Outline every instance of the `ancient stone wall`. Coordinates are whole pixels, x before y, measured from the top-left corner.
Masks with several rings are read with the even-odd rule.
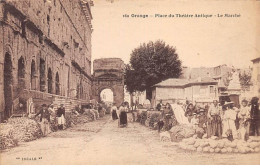
[[[0,112],[5,111],[4,80],[4,71],[6,54],[10,55],[11,59],[12,73],[11,71],[12,81],[10,87],[12,91],[12,100],[18,99],[21,86],[25,89],[40,91],[44,93],[58,94],[62,96],[88,100],[90,99],[91,80],[91,34],[92,30],[91,21],[90,2],[83,5],[81,0],[40,0],[42,1],[26,0],[21,1],[13,0],[0,1],[0,76]],[[76,89],[78,94],[73,94]]]

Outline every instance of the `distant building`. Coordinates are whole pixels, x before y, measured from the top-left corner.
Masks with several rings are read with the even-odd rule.
[[[205,77],[201,78],[200,77],[196,79],[181,79],[171,78],[161,82],[157,84],[152,87],[152,99],[151,101],[152,107],[155,107],[157,103],[161,100],[164,102],[169,102],[170,104],[173,99],[181,101],[190,100],[188,101],[197,102],[208,103],[213,101],[213,99],[217,99],[218,98],[217,81],[209,77]]]
[[[253,89],[254,95],[252,96],[258,96],[259,98],[260,92],[260,57],[259,57],[257,58],[256,58],[252,60],[253,64],[252,80],[253,85]]]
[[[217,80],[222,84],[220,85],[225,85],[226,88],[228,84],[226,81],[232,71],[233,68],[228,66],[224,64],[225,65],[221,65],[214,67],[203,67],[195,68],[183,67],[182,74],[180,78],[185,79],[196,79],[200,77],[202,78],[205,77],[210,77]]]

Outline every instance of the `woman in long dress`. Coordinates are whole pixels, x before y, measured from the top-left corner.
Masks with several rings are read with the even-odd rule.
[[[114,120],[118,119],[117,111],[117,107],[116,107],[115,103],[114,103],[111,109],[112,117],[113,121]]]
[[[127,125],[127,108],[125,103],[124,103],[120,106],[119,111],[119,127],[126,127]]]
[[[172,125],[174,121],[172,120],[174,119],[173,114],[174,116],[173,111],[171,105],[168,103],[166,103],[166,106],[164,110],[163,111],[163,116],[165,123],[164,122],[165,130],[167,130],[167,131],[171,129],[173,125]]]

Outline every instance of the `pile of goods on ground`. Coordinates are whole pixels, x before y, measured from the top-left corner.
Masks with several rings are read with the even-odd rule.
[[[138,112],[136,110],[132,112],[133,116],[133,121],[136,122],[138,121]]]
[[[182,140],[183,139],[192,137],[196,134],[196,130],[193,128],[187,125],[181,124],[179,125],[177,125],[173,127],[169,130],[171,136],[171,140],[175,142],[178,142]]]
[[[67,112],[65,116],[65,128],[71,127],[72,123],[72,113],[71,112]]]
[[[97,117],[98,115],[98,111],[93,109],[87,109],[83,112],[83,116],[84,115],[88,116],[86,117],[90,119],[88,120],[91,121],[95,120],[94,115]]]
[[[103,109],[105,110],[105,114],[110,114],[111,110],[111,107],[106,105],[103,105]]]
[[[160,116],[160,112],[158,111],[148,111],[147,114],[147,120],[145,121],[145,125],[148,127],[155,129],[157,129],[157,122],[159,122]]]
[[[71,115],[71,119],[72,125],[81,124],[87,123],[88,122],[92,120],[92,118],[91,118],[87,115]]]
[[[249,139],[248,141],[238,140],[230,141],[226,139],[219,139],[219,141],[216,137],[212,137],[208,139],[197,139],[196,136],[195,136],[190,138],[184,139],[180,142],[178,146],[182,149],[187,150],[200,152],[217,153],[242,153],[242,154],[246,153],[250,153],[259,152],[260,150],[260,140],[255,140]]]
[[[18,145],[18,140],[16,139],[15,138],[13,134],[14,134],[14,127],[12,125],[5,123],[1,123],[0,126],[0,150],[6,149],[7,148],[14,147]]]
[[[111,111],[111,107],[107,107],[105,108],[106,112],[105,110],[106,114],[110,114]]]
[[[12,125],[15,131],[13,133],[14,138],[18,140],[20,142],[24,142],[31,141],[37,139],[42,136],[41,128],[39,123],[32,119],[26,118],[28,117],[19,117],[15,118],[10,118],[7,123]]]
[[[145,122],[147,118],[147,111],[142,111],[138,117],[139,122],[143,125],[145,125]]]
[[[134,114],[132,113],[127,113],[127,118],[128,122],[134,122]]]
[[[106,112],[106,111],[103,107],[99,112],[99,117],[101,118],[105,116]]]

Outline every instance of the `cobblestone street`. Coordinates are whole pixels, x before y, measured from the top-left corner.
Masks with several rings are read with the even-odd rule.
[[[160,142],[158,133],[137,123],[129,123],[128,128],[117,128],[117,121],[112,121],[108,115],[103,118],[95,122],[86,123],[82,125],[78,125],[66,130],[52,133],[45,138],[39,139],[35,141],[24,143],[15,148],[7,150],[1,152],[1,164],[259,164],[259,154],[214,154],[190,152],[186,152],[177,148],[170,142]],[[22,158],[33,158],[36,157],[37,161],[31,160],[22,160]],[[248,160],[249,157],[251,161]]]

